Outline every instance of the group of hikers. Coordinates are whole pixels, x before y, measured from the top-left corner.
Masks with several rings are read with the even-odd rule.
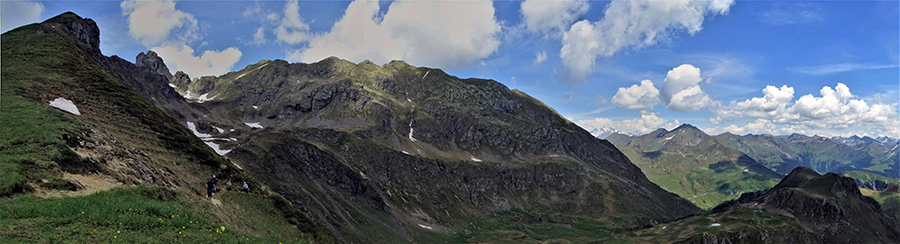
[[[212,198],[212,194],[216,191],[218,182],[218,178],[214,175],[212,175],[212,177],[207,179],[206,186],[207,188],[208,198]],[[244,180],[241,190],[247,192],[251,191],[250,190],[248,184]],[[232,189],[232,183],[231,181],[227,181],[227,189],[230,190]]]

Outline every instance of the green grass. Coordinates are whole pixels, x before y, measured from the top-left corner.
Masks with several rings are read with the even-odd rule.
[[[585,216],[560,214],[556,213],[544,215],[531,211],[514,208],[508,211],[497,212],[489,216],[484,217],[466,226],[467,230],[460,234],[456,240],[460,243],[572,243],[607,242],[615,239],[610,235],[621,230],[610,226],[602,222],[591,219]]]
[[[636,166],[640,167],[649,180],[664,189],[680,196],[690,201],[697,206],[704,209],[710,209],[725,201],[738,198],[742,193],[762,190],[772,187],[780,180],[751,170],[744,172],[744,168],[750,169],[750,167],[738,164],[739,159],[730,155],[714,155],[709,148],[701,148],[709,143],[686,148],[681,151],[674,149],[666,149],[658,156],[652,158],[637,150],[627,146],[618,147]]]
[[[89,242],[112,243],[120,242],[165,243],[301,243],[305,242],[295,238],[258,236],[243,234],[214,223],[193,211],[180,200],[176,192],[161,187],[151,186],[134,186],[136,187],[118,188],[81,197],[70,197],[43,199],[30,194],[0,202],[0,231],[0,239],[15,243],[84,243]],[[241,196],[243,202],[260,202],[264,197]],[[276,230],[287,226],[275,226],[268,224],[259,227]]]

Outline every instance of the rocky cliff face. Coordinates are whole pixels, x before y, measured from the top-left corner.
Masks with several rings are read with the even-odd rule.
[[[808,168],[798,167],[787,176],[776,186],[768,190],[744,194],[738,199],[724,203],[713,209],[713,213],[721,212],[735,208],[754,208],[791,217],[799,224],[809,231],[819,234],[823,242],[844,243],[871,242],[886,243],[900,243],[900,224],[884,214],[879,203],[872,198],[862,195],[854,179],[833,174],[820,175]]]
[[[422,231],[420,224],[452,233],[463,233],[474,230],[469,223],[497,212],[523,208],[538,215],[564,214],[589,217],[619,228],[642,226],[702,212],[688,202],[659,188],[610,143],[596,138],[530,96],[490,80],[456,78],[436,69],[414,67],[397,60],[381,67],[369,62],[354,64],[334,57],[310,64],[291,64],[278,60],[261,62],[211,80],[213,84],[178,84],[178,89],[204,93],[210,99],[199,105],[210,111],[209,116],[196,121],[224,129],[221,138],[237,137],[239,142],[220,144],[233,150],[227,155],[267,184],[280,186],[286,196],[316,219],[334,225],[336,235],[371,235],[357,229],[363,222],[378,223],[379,230],[417,243],[414,233]],[[272,174],[271,167],[310,176],[298,181],[286,174]],[[297,167],[297,163],[328,170],[328,173],[306,173],[310,168]],[[321,195],[343,196],[322,203]],[[630,216],[626,220],[612,221],[623,216]],[[248,125],[266,128],[252,130]]]

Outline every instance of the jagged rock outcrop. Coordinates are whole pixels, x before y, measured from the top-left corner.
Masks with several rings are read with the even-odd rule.
[[[151,50],[146,52],[146,54],[142,52],[137,55],[135,65],[139,67],[146,67],[155,73],[165,76],[168,80],[172,80],[172,75],[161,57],[158,56],[155,52]]]
[[[170,80],[170,83],[175,86],[178,87],[186,86],[190,85],[191,81],[191,78],[187,74],[182,71],[177,71],[174,75]]]
[[[91,50],[100,53],[99,44],[100,46],[100,30],[96,23],[91,18],[83,18],[71,12],[66,12],[45,21],[45,23],[59,23],[64,27],[64,31],[76,39],[81,43],[87,46]],[[45,31],[42,28],[38,30]]]

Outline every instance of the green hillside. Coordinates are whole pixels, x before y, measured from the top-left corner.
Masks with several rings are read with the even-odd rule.
[[[6,59],[1,73],[3,88],[0,97],[0,158],[0,222],[2,239],[16,242],[65,243],[94,241],[111,242],[119,239],[166,243],[176,240],[188,242],[222,240],[226,242],[297,242],[311,237],[315,231],[290,204],[277,194],[222,192],[212,202],[206,198],[203,184],[209,175],[216,174],[223,178],[258,183],[205,145],[188,130],[106,71],[100,64],[104,57],[99,53],[99,31],[93,21],[66,12],[43,23],[20,27],[3,34],[2,56]],[[72,101],[81,115],[76,115],[49,106],[50,101],[61,97]],[[224,232],[216,235],[213,229],[224,227]]]
[[[776,184],[781,176],[767,169],[744,154],[719,144],[716,140],[690,125],[684,125],[671,131],[662,130],[639,137],[619,138],[625,135],[617,136],[617,147],[657,185],[690,201],[701,208],[710,209],[725,201],[737,198],[743,193],[768,189]]]

